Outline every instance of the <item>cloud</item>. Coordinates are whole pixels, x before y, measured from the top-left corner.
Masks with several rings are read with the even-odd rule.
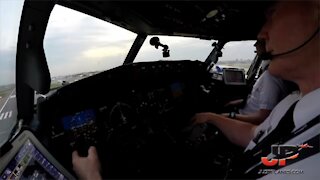
[[[15,0],[11,1],[7,0],[0,0],[0,28],[1,26],[0,35],[0,49],[2,50],[6,50],[11,49],[16,47],[17,40],[19,27],[20,18],[22,10],[23,2],[25,1],[19,0],[20,1]]]
[[[153,46],[150,45],[149,42],[152,36],[147,38],[142,47],[135,60],[135,62],[140,62],[160,60],[160,59],[164,60],[168,59],[173,60],[200,60],[204,61],[212,49],[211,45],[212,41],[203,40],[192,38],[181,37],[167,36],[156,36],[159,37],[161,43],[169,46],[170,53],[170,57],[166,58],[163,58],[162,53],[162,46],[157,49]]]
[[[100,47],[98,48],[92,48],[83,52],[83,55],[85,58],[94,59],[92,60],[97,59],[109,57],[120,55],[125,55],[125,52],[123,52],[123,49],[118,47]]]
[[[204,40],[192,38],[179,37],[165,36],[157,36],[160,38],[160,42],[169,46],[171,56],[166,59],[184,60],[197,60],[204,61],[213,49],[212,45],[213,41]],[[223,56],[219,58],[219,61],[233,60],[238,59],[253,59],[255,55],[254,51],[255,49],[253,45],[255,41],[241,41],[237,42],[230,42],[226,44],[222,51],[223,52]],[[156,49],[152,46],[148,44],[151,37],[148,37],[144,43],[135,61],[136,62],[148,61],[152,61],[166,58],[162,58],[162,48]]]
[[[46,35],[46,39],[50,40],[63,37],[61,40],[66,43],[70,43],[70,41],[79,43],[91,41],[92,42],[103,43],[120,42],[118,41],[128,40],[128,37],[135,37],[135,34],[129,31],[91,16],[81,13],[71,9],[56,5],[53,10],[50,17],[48,24]]]
[[[53,76],[70,74],[85,71],[85,72],[105,68],[110,68],[122,64],[136,36],[136,34],[101,20],[73,10],[56,5],[51,14],[47,29],[46,35],[44,41],[44,47],[50,71]],[[111,63],[108,67],[107,63]]]
[[[0,85],[6,84],[10,84],[15,82],[15,70],[16,48],[18,35],[19,25],[23,4],[24,0],[0,0]]]

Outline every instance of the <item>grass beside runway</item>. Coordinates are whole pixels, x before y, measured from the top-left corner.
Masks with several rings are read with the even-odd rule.
[[[0,100],[7,97],[8,95],[9,97],[9,95],[15,87],[15,85],[13,84],[9,85],[0,86],[0,98],[1,96]]]

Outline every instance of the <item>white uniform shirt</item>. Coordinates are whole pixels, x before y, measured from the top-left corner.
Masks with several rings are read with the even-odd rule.
[[[255,137],[260,131],[265,132],[259,140],[259,142],[267,136],[278,124],[281,119],[290,107],[294,103],[299,100],[295,107],[293,115],[293,119],[295,126],[294,130],[298,129],[316,117],[320,114],[320,88],[319,88],[301,97],[298,93],[294,93],[288,96],[279,103],[274,109],[266,120],[256,128],[255,133]],[[281,179],[285,178],[296,179],[320,179],[320,152],[307,158],[287,166],[281,169],[293,169],[302,170],[304,173],[296,174],[270,174],[262,177],[261,179]],[[320,134],[320,123],[319,123],[297,136],[291,139],[283,144],[292,145],[299,145],[313,137]],[[252,140],[247,147],[246,150],[251,149],[256,145]],[[268,167],[265,168],[268,169]]]
[[[241,114],[251,114],[256,112],[262,109],[272,110],[277,104],[280,100],[284,98],[288,93],[288,91],[282,80],[271,75],[267,69],[260,77],[254,85],[252,91],[247,100],[245,107],[239,110],[240,115]]]

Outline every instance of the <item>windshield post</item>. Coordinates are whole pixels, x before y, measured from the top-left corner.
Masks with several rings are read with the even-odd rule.
[[[130,49],[129,53],[128,53],[126,58],[123,64],[127,64],[132,63],[137,55],[143,44],[147,36],[146,34],[138,34],[133,44]]]
[[[206,70],[210,70],[213,66],[213,65],[217,63],[218,59],[218,58],[222,56],[222,52],[221,51],[224,46],[228,41],[220,40],[216,43],[213,43],[212,46],[214,46],[213,50],[211,52],[207,58],[206,58],[205,62],[208,66],[208,69]]]

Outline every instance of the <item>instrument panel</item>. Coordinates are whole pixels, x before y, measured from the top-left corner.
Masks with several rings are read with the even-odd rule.
[[[209,95],[202,88],[212,81],[204,63],[197,61],[161,61],[157,62],[139,63],[122,66],[90,77],[63,87],[45,101],[38,104],[38,114],[41,124],[49,131],[43,132],[48,138],[49,151],[68,169],[72,170],[71,153],[75,149],[85,156],[86,149],[91,145],[96,146],[103,169],[109,169],[103,173],[103,177],[114,178],[140,178],[155,177],[159,178],[178,177],[182,178],[199,177],[199,173],[204,177],[212,177],[212,167],[217,170],[213,177],[222,178],[226,169],[216,162],[227,159],[217,155],[226,152],[216,147],[212,142],[219,143],[227,140],[222,138],[217,128],[202,125],[196,126],[192,125],[191,119],[196,112],[204,112],[201,108],[208,100]],[[197,164],[195,168],[192,164]]]

